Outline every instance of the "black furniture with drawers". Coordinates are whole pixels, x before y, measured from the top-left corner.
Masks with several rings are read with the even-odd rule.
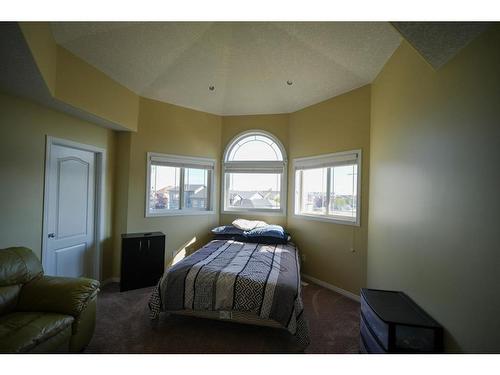
[[[371,289],[362,288],[361,293],[360,338],[360,352],[365,353],[439,353],[443,351],[443,328],[403,292]]]
[[[149,233],[138,233],[122,234],[121,276],[120,285],[120,291],[124,291],[132,289],[136,289],[155,285],[161,277],[164,271],[165,261],[165,235],[160,232],[151,232]]]

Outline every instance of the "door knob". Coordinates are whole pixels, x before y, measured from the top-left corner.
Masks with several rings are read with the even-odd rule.
[[[49,233],[48,236],[48,238],[55,238],[55,233]]]

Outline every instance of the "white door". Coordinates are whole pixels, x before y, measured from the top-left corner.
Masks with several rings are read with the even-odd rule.
[[[48,177],[47,213],[46,220],[47,235],[44,259],[44,269],[46,274],[51,275],[74,277],[91,277],[93,273],[93,264],[95,213],[95,153],[58,145],[52,145],[47,169]]]

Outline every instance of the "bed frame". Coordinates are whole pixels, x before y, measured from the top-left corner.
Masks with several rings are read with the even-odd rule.
[[[177,310],[173,311],[166,311],[166,313],[176,315],[188,316],[208,319],[234,322],[238,323],[283,329],[287,330],[277,322],[273,320],[269,319],[261,318],[253,313],[241,311],[205,311],[183,310]]]

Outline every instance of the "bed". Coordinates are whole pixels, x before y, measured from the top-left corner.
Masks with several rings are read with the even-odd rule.
[[[152,319],[158,319],[161,312],[233,321],[243,323],[286,329],[294,336],[302,347],[306,347],[309,343],[308,327],[303,313],[303,309],[298,251],[293,243],[281,244],[267,244],[244,242],[232,240],[213,240],[194,253],[167,269],[152,293],[149,303]]]

